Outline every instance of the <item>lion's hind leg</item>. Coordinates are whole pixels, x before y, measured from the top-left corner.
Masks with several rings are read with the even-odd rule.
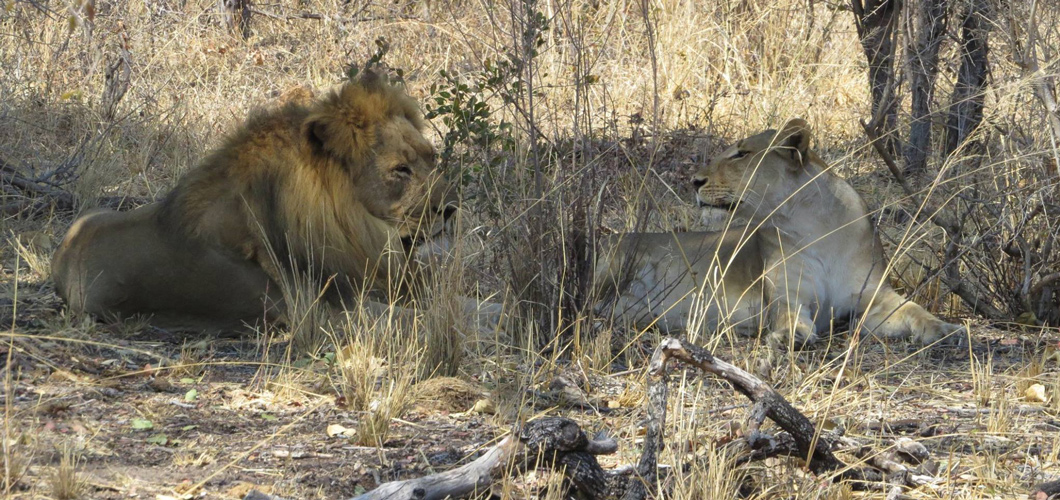
[[[946,338],[951,338],[952,334],[965,330],[964,326],[942,321],[916,303],[891,290],[881,290],[870,303],[864,315],[863,325],[875,335],[884,338],[902,339],[910,338],[922,345],[929,345]]]

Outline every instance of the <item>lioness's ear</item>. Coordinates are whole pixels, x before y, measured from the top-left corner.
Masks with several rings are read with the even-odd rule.
[[[797,166],[801,167],[808,158],[808,148],[811,136],[809,125],[802,119],[792,119],[784,125],[777,137],[782,148],[789,153]]]

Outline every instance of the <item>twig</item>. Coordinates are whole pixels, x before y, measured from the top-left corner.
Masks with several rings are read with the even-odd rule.
[[[9,166],[5,164],[0,159],[0,164],[4,167],[0,173],[0,178],[4,182],[16,187],[28,194],[47,197],[52,199],[54,204],[61,209],[72,210],[75,206],[73,194],[41,185],[27,179],[13,170],[9,170]]]
[[[885,478],[890,482],[896,482],[905,486],[914,487],[936,481],[933,477],[909,469],[897,461],[900,457],[892,451],[873,454],[869,448],[846,438],[831,438],[818,434],[810,420],[767,384],[751,374],[714,356],[703,348],[679,339],[667,338],[660,344],[652,358],[649,373],[658,374],[666,370],[667,360],[674,359],[720,377],[727,381],[738,391],[753,401],[749,416],[747,439],[755,459],[781,455],[795,455],[804,460],[810,470],[819,475],[833,474],[833,480],[849,480],[857,489],[878,489]],[[857,447],[859,457],[873,467],[856,467],[845,464],[833,454],[832,449],[836,442]],[[759,431],[759,425],[768,417],[785,431],[774,438]],[[902,449],[916,450],[914,460],[923,461],[927,456],[926,448],[910,440]]]

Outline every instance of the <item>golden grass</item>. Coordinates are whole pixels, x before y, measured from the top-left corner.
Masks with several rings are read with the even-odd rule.
[[[73,500],[81,497],[85,488],[85,482],[77,470],[81,463],[80,453],[74,445],[68,443],[59,450],[59,463],[52,474],[50,482],[52,497],[58,500]]]
[[[33,441],[25,434],[3,439],[3,463],[2,476],[0,476],[0,485],[5,493],[8,494],[19,486],[22,479],[29,470],[35,456],[35,449]]]

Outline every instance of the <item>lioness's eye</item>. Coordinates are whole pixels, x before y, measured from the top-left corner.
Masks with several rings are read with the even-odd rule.
[[[412,176],[412,170],[410,166],[406,164],[400,164],[394,168],[394,172],[400,175],[407,176]]]
[[[742,150],[738,150],[734,155],[729,158],[734,159],[738,159],[747,156],[749,153],[749,151]]]

